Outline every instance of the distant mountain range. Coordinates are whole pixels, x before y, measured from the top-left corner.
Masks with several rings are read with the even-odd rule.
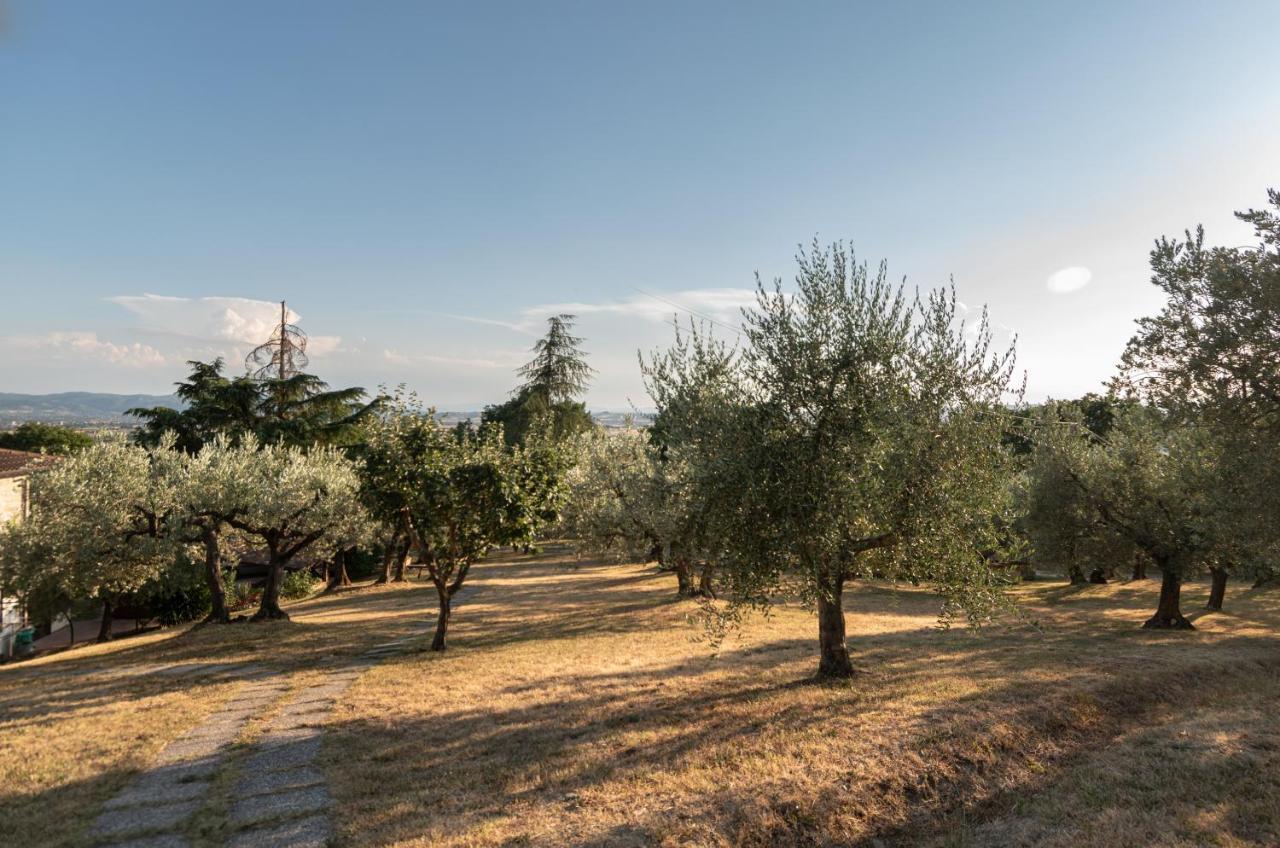
[[[183,404],[175,395],[132,395],[86,392],[69,392],[39,395],[0,392],[0,428],[31,421],[73,424],[131,424],[137,420],[125,415],[126,410],[138,407],[166,406],[180,408]],[[598,410],[591,412],[598,422],[609,427],[622,426],[630,414]],[[470,419],[476,422],[480,420],[480,411],[440,412],[439,417],[447,423]],[[634,425],[647,426],[652,415],[639,413],[634,415]]]
[[[121,423],[126,420],[125,411],[131,408],[161,406],[180,407],[182,402],[174,395],[165,396],[137,394],[133,395],[85,392],[68,392],[39,395],[0,392],[0,427],[27,421],[78,423]]]

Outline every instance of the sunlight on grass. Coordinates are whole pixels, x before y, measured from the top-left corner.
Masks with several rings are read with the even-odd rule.
[[[815,623],[810,612],[789,606],[750,621],[715,658],[688,619],[693,604],[674,599],[674,580],[647,567],[545,556],[496,559],[480,566],[455,612],[449,652],[395,655],[363,674],[331,714],[322,757],[337,803],[333,818],[344,845],[771,845],[881,838],[888,844],[920,844],[947,832],[947,844],[1103,845],[1117,833],[1147,845],[1175,821],[1183,845],[1215,832],[1223,845],[1266,845],[1279,838],[1276,730],[1265,706],[1277,697],[1276,594],[1235,589],[1224,613],[1200,616],[1194,633],[1160,633],[1138,629],[1155,602],[1156,582],[1076,588],[1040,581],[1014,591],[1040,628],[936,629],[937,600],[925,590],[854,585],[847,592],[850,646],[861,673],[848,684],[814,685]],[[235,663],[276,671],[298,688],[320,680],[319,664],[340,663],[392,635],[430,634],[435,592],[416,583],[348,592],[293,604],[291,622],[164,631],[0,670],[0,819],[39,837],[30,844],[82,845],[84,823],[155,752],[231,696],[235,682],[202,684],[160,675],[112,677],[113,668],[202,662]],[[1196,610],[1208,590],[1191,584],[1184,608]]]

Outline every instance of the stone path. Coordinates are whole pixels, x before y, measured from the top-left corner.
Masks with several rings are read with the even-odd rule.
[[[207,802],[213,777],[224,762],[231,746],[252,717],[280,697],[288,685],[277,678],[266,677],[244,683],[223,707],[203,723],[167,745],[158,755],[152,768],[138,776],[108,803],[91,827],[91,835],[101,843],[126,848],[176,848],[189,844],[181,832],[184,826]]]
[[[244,757],[231,758],[232,745],[253,717],[272,710],[289,687],[286,679],[272,675],[247,680],[226,704],[197,727],[164,748],[153,765],[107,803],[89,832],[102,848],[187,848],[191,844],[185,831],[190,820],[210,802],[213,779],[222,769],[236,767],[226,824],[234,831],[226,843],[227,848],[324,848],[332,834],[327,812],[331,799],[324,773],[313,765],[322,741],[324,720],[337,700],[364,671],[384,658],[409,650],[409,643],[422,639],[420,632],[374,646],[354,660],[328,673],[323,682],[287,697]],[[206,673],[245,678],[252,669],[205,663]],[[188,669],[154,669],[147,673],[189,674]],[[434,625],[434,618],[413,625]]]

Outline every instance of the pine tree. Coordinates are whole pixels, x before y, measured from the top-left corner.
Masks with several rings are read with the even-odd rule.
[[[593,370],[585,361],[585,353],[579,346],[583,339],[572,334],[575,316],[570,313],[549,317],[547,335],[536,343],[533,349],[534,358],[518,371],[525,380],[517,393],[540,398],[547,406],[574,401],[585,392]]]

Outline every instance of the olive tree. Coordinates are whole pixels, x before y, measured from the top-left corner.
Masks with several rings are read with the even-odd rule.
[[[1061,416],[1047,418],[1037,433],[1031,502],[1037,549],[1065,548],[1064,539],[1085,539],[1099,552],[1135,547],[1150,558],[1161,572],[1161,590],[1157,610],[1143,626],[1149,628],[1193,629],[1181,610],[1181,588],[1186,579],[1205,564],[1229,551],[1220,532],[1221,505],[1213,502],[1218,459],[1206,428],[1174,425],[1151,407],[1125,410],[1105,439],[1083,435]]]
[[[1280,538],[1274,518],[1280,504],[1280,350],[1280,192],[1271,189],[1268,208],[1237,213],[1237,217],[1253,226],[1258,243],[1251,247],[1215,247],[1206,244],[1203,227],[1187,233],[1184,240],[1161,238],[1151,252],[1152,283],[1165,294],[1165,305],[1157,314],[1143,318],[1125,351],[1114,387],[1167,411],[1177,421],[1207,430],[1222,473],[1206,483],[1213,491],[1212,502],[1233,507],[1219,511],[1219,535],[1230,542],[1213,562],[1214,592],[1210,607],[1219,607],[1228,572],[1247,574],[1261,582],[1273,577]]]
[[[284,567],[292,559],[327,540],[346,539],[367,519],[359,498],[359,482],[355,465],[336,449],[322,446],[308,452],[281,445],[258,445],[252,436],[235,445],[221,438],[205,446],[195,458],[186,491],[189,514],[224,523],[244,537],[265,547],[268,555],[268,574],[258,611],[251,617],[256,621],[289,618],[279,605],[280,588]]]
[[[112,439],[69,455],[59,463],[31,475],[31,515],[0,537],[0,578],[8,592],[24,597],[42,588],[73,598],[97,598],[104,609],[98,640],[110,640],[112,610],[117,598],[142,586],[172,561],[175,551],[160,531],[159,517],[170,511],[171,492],[161,466],[162,454]]]
[[[531,544],[539,530],[556,519],[563,490],[561,452],[548,440],[530,434],[523,445],[507,446],[500,428],[484,428],[478,433],[467,428],[445,429],[436,420],[433,410],[421,408],[413,397],[399,393],[376,418],[367,424],[361,471],[364,498],[377,518],[403,530],[416,547],[438,596],[438,620],[431,650],[444,651],[454,599],[463,586],[473,564],[499,544]]]
[[[713,556],[705,544],[706,513],[701,510],[687,463],[673,452],[665,452],[655,444],[650,434],[632,428],[615,431],[598,430],[582,435],[576,446],[576,463],[568,475],[569,492],[561,521],[562,530],[586,550],[658,561],[661,567],[672,570],[677,578],[677,592],[680,597],[713,596]]]
[[[649,387],[663,413],[662,398],[681,398],[702,384],[696,415],[672,416],[669,439],[695,447],[687,453],[713,519],[721,576],[736,604],[764,605],[781,590],[794,589],[817,605],[821,677],[851,676],[842,600],[850,579],[880,576],[933,585],[945,598],[940,614],[945,622],[961,609],[977,622],[1004,602],[1003,577],[990,567],[984,553],[999,544],[992,518],[1000,512],[1007,485],[1002,410],[1013,367],[1013,351],[993,352],[985,313],[967,333],[953,293],[938,290],[914,299],[888,281],[884,265],[873,275],[840,244],[799,254],[795,292],[758,283],[757,305],[743,312],[743,342],[739,357],[723,357],[709,344],[679,345],[647,366]]]

